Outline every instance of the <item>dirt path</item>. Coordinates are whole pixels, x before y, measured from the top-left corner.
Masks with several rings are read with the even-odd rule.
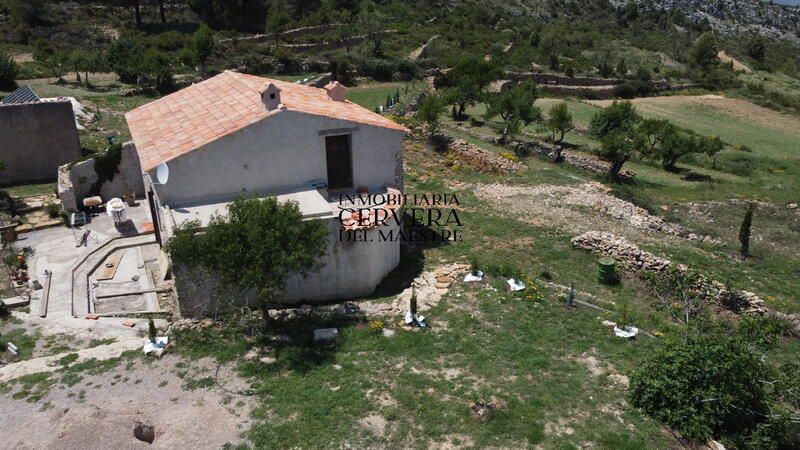
[[[743,71],[746,73],[752,73],[752,69],[746,65],[732,57],[726,54],[725,50],[720,50],[717,56],[719,60],[723,63],[728,63],[732,62],[734,71]]]
[[[215,386],[192,389],[186,385],[187,380],[214,376],[217,364],[207,358],[188,363],[173,355],[168,355],[160,360],[141,361],[119,366],[111,371],[96,375],[80,372],[83,378],[72,386],[54,384],[47,395],[37,402],[13,399],[10,393],[0,396],[0,447],[22,449],[61,448],[69,449],[190,448],[219,448],[228,443],[235,445],[243,441],[242,434],[250,428],[249,417],[256,398],[229,394]],[[134,438],[133,431],[136,421],[155,426],[155,440],[151,445]],[[243,389],[247,386],[230,368],[223,366],[219,377],[231,391]]]

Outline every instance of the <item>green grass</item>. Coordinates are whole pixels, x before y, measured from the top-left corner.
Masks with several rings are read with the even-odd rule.
[[[347,99],[364,107],[370,110],[374,110],[379,106],[386,106],[386,101],[388,96],[394,96],[399,90],[401,102],[406,102],[412,100],[420,92],[425,88],[425,83],[421,81],[416,80],[411,82],[375,83],[366,83],[353,87],[349,88],[346,95]]]
[[[38,184],[28,184],[5,187],[0,188],[1,189],[8,192],[12,197],[27,197],[40,195],[51,194],[55,192],[57,188],[56,183],[40,183]]]

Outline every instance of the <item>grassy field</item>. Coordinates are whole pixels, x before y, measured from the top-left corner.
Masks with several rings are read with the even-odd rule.
[[[386,106],[387,97],[393,96],[398,92],[400,93],[401,101],[407,101],[413,99],[425,86],[424,82],[418,80],[409,82],[379,83],[374,83],[365,82],[353,87],[349,88],[347,92],[347,99],[364,107],[371,110],[375,110],[379,106]]]

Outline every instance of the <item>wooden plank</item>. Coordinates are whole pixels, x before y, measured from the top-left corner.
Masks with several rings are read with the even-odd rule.
[[[50,291],[51,281],[53,277],[53,273],[50,271],[46,271],[46,281],[43,287],[43,293],[41,301],[40,306],[39,316],[43,318],[46,317],[48,307]]]
[[[109,280],[113,279],[115,275],[123,255],[123,251],[116,251],[109,255],[106,259],[101,266],[97,276],[97,280]],[[107,265],[111,264],[110,267]]]

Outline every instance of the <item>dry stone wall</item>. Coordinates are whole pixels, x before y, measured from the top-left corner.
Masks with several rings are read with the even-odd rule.
[[[460,139],[456,139],[445,135],[436,135],[434,138],[438,145],[445,148],[450,152],[456,155],[458,159],[476,170],[483,172],[490,172],[502,174],[510,174],[518,171],[524,168],[524,165]]]
[[[575,247],[587,250],[599,255],[612,257],[617,260],[622,267],[631,272],[648,272],[658,274],[664,274],[667,270],[674,269],[685,276],[692,286],[705,301],[737,313],[753,315],[765,315],[773,317],[785,323],[793,335],[800,337],[800,315],[786,314],[771,310],[766,307],[764,300],[752,292],[731,290],[726,285],[690,269],[685,265],[677,265],[668,260],[641,249],[624,238],[608,233],[596,231],[590,231],[573,238],[571,242]]]
[[[553,159],[558,159],[567,164],[595,173],[607,176],[609,169],[608,163],[590,155],[580,154],[573,152],[563,150],[558,146],[535,141],[524,141],[518,140],[507,144],[518,154],[527,154],[536,155]],[[494,145],[502,145],[497,137],[485,135],[475,135],[479,138]],[[635,177],[635,173],[624,168],[620,173],[620,178],[624,180],[631,180]]]

